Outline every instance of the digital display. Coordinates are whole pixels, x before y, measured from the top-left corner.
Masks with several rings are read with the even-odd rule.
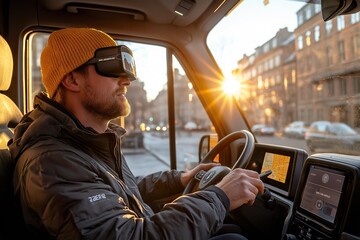
[[[272,174],[268,176],[268,178],[282,183],[285,183],[286,181],[289,168],[290,160],[290,156],[266,152],[264,156],[263,165],[262,163],[261,173],[264,172],[268,170],[272,170]]]
[[[335,222],[335,220],[345,180],[345,176],[343,172],[334,171],[324,168],[319,167],[311,166],[308,175],[304,190],[303,191],[301,200],[300,207],[312,213],[328,222],[333,223]]]
[[[257,144],[248,166],[248,169],[253,170],[261,174],[271,169],[272,174],[262,180],[266,188],[267,188],[290,199],[291,199],[295,196],[296,186],[299,181],[300,177],[294,174],[296,170],[300,171],[307,156],[307,154],[305,151],[293,148],[287,147],[281,147],[273,145],[261,144]]]

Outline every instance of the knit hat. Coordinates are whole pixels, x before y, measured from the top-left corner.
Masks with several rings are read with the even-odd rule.
[[[50,36],[47,44],[43,50],[41,56],[41,62],[40,62],[42,74],[42,81],[48,93],[50,98],[52,98],[61,81],[64,76],[82,65],[94,56],[95,50],[106,47],[115,46],[118,44],[108,35],[102,31],[91,28],[68,28],[53,32]]]

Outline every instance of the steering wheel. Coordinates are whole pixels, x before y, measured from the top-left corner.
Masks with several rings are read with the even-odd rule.
[[[255,146],[255,142],[254,137],[249,131],[245,130],[240,130],[242,131],[237,131],[230,134],[221,139],[206,155],[200,163],[211,163],[217,154],[235,140],[242,138],[245,138],[245,144],[242,152],[237,160],[231,169],[225,166],[216,166],[212,168],[207,172],[203,171],[199,171],[195,176],[187,185],[184,190],[182,194],[187,194],[193,192],[197,183],[199,182],[198,186],[198,190],[203,189],[218,182],[233,169],[238,168],[246,168],[250,160],[254,150]]]

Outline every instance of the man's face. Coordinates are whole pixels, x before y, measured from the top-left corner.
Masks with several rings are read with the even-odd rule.
[[[93,113],[95,117],[101,118],[103,120],[110,120],[116,118],[120,116],[125,116],[129,115],[130,111],[130,106],[125,96],[127,90],[127,86],[129,86],[130,82],[129,78],[125,77],[114,78],[101,76],[96,71],[94,66],[90,65],[88,68],[87,74],[82,76],[84,81],[81,81],[82,86],[81,97],[83,106],[88,112]]]

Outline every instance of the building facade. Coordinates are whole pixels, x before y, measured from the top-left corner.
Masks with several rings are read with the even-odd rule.
[[[316,120],[324,120],[340,122],[344,122],[355,128],[360,128],[360,13],[340,16],[332,20],[324,22],[321,15],[321,8],[319,4],[305,4],[297,13],[297,19],[298,25],[294,32],[289,32],[286,28],[280,29],[272,39],[255,49],[255,53],[250,56],[244,55],[238,62],[238,68],[233,71],[234,75],[249,92],[238,101],[249,118],[251,125],[261,123],[273,126],[281,130],[290,122],[300,120],[310,123]]]
[[[319,119],[340,122],[344,122],[355,128],[359,128],[360,102],[360,14],[343,15],[328,21],[324,22],[318,5],[307,4],[297,12],[298,22],[298,26],[295,31],[298,86],[300,94],[298,96],[298,111],[299,119],[309,122]],[[343,102],[347,102],[346,106]]]
[[[251,125],[261,123],[272,126],[278,129],[288,122],[295,120],[297,116],[296,108],[297,104],[296,87],[296,60],[294,52],[294,32],[289,32],[287,28],[283,28],[278,31],[274,37],[262,45],[256,48],[255,53],[249,56],[245,55],[238,62],[238,68],[233,71],[234,76],[240,81],[241,87],[247,94],[240,93],[239,101]]]

